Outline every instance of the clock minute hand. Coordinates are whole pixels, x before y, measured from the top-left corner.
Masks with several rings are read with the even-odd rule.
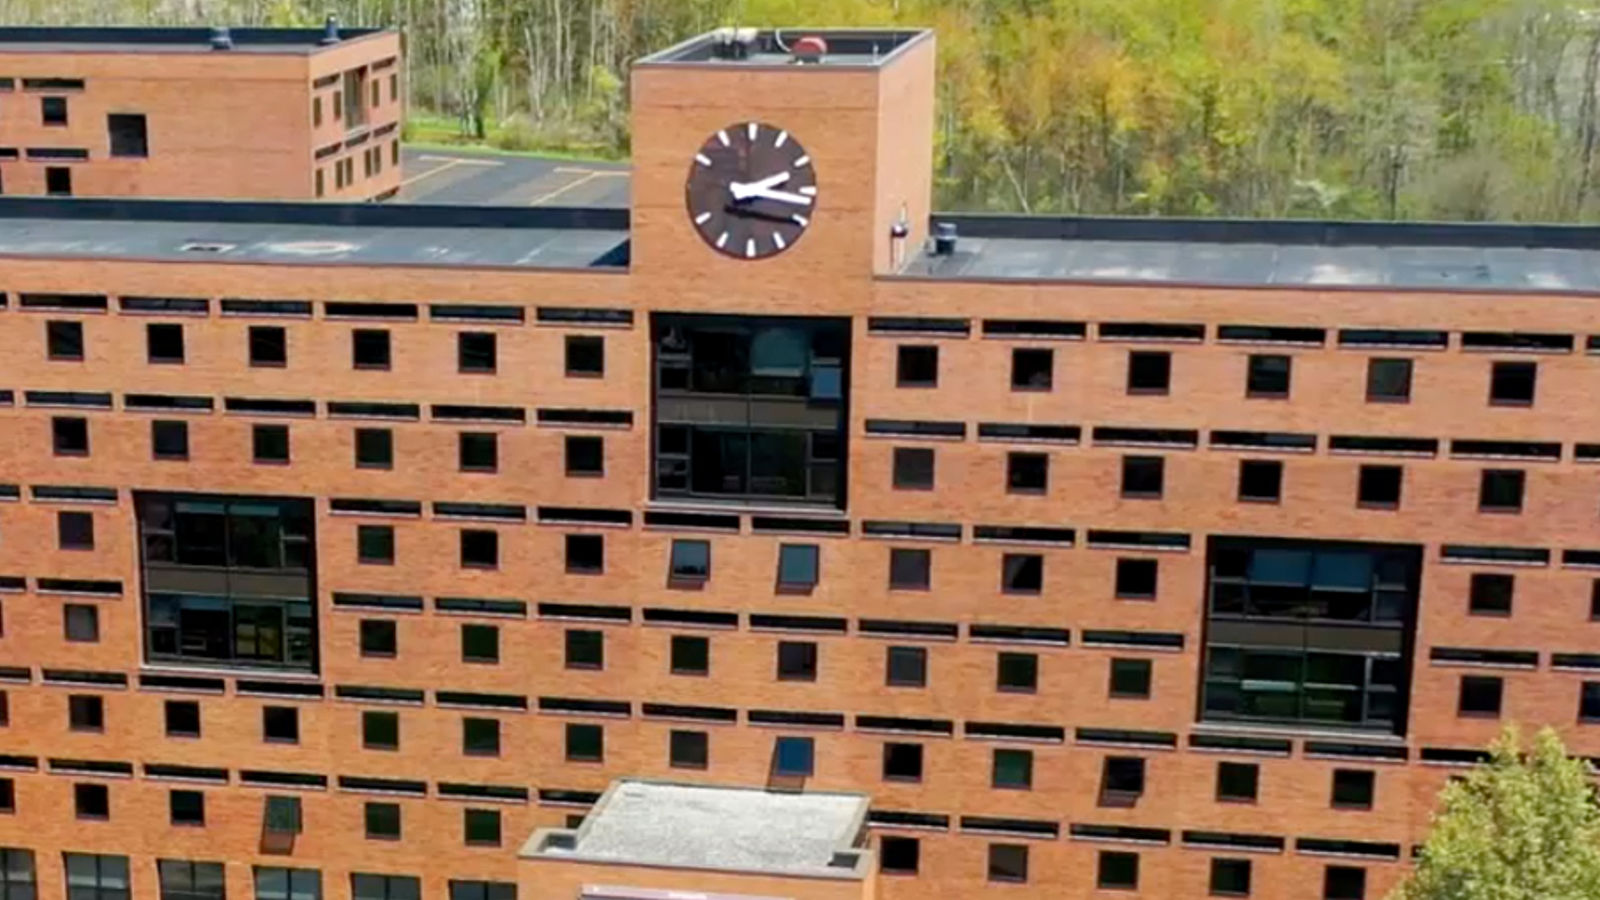
[[[801,194],[760,188],[748,192],[746,196],[796,205],[808,206],[812,204],[812,198]]]
[[[734,182],[729,183],[729,189],[734,199],[739,200],[747,199],[769,189],[787,182],[790,176],[790,172],[781,172],[750,183]]]

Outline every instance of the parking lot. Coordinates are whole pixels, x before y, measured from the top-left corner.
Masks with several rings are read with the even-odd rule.
[[[629,170],[627,163],[582,162],[558,159],[407,147],[403,149],[402,187],[396,203],[504,206],[588,206],[627,207]]]

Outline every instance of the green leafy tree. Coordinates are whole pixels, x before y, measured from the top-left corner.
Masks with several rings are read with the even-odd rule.
[[[1592,900],[1600,896],[1600,814],[1589,779],[1593,771],[1585,761],[1569,758],[1559,736],[1549,727],[1540,730],[1525,755],[1516,729],[1508,727],[1491,747],[1491,761],[1444,788],[1430,834],[1413,876],[1391,895],[1391,900]]]

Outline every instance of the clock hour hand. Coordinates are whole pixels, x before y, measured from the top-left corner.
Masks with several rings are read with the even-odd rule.
[[[747,197],[757,199],[765,199],[795,205],[808,206],[812,204],[812,198],[803,194],[762,188],[755,188],[746,193]]]
[[[765,191],[787,182],[791,175],[787,171],[778,173],[756,181],[747,183],[741,182],[730,182],[729,187],[730,192],[735,200],[744,200],[760,194]]]

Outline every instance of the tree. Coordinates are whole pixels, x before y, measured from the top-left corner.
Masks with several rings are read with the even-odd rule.
[[[1582,759],[1569,759],[1560,737],[1548,726],[1539,732],[1525,756],[1515,727],[1507,727],[1491,747],[1491,760],[1444,789],[1432,829],[1412,877],[1391,895],[1391,900],[1592,900],[1600,895],[1600,813],[1590,781],[1591,767]]]

